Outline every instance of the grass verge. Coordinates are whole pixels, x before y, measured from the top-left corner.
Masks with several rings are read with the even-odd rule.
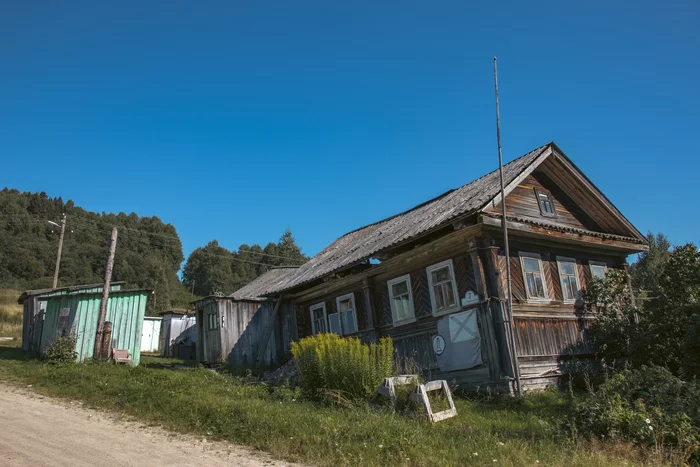
[[[22,328],[22,319],[23,307],[17,303],[17,298],[21,295],[19,291],[8,289],[0,289],[0,337],[11,337],[16,341],[21,338]]]
[[[393,413],[378,412],[363,408],[338,409],[299,400],[298,393],[286,387],[272,388],[261,385],[245,384],[242,380],[200,368],[174,368],[172,359],[164,361],[149,356],[140,367],[132,368],[99,363],[76,365],[52,365],[33,359],[26,359],[21,350],[0,345],[0,381],[31,386],[43,395],[80,400],[89,406],[118,412],[179,432],[195,434],[261,449],[281,458],[320,465],[528,465],[605,466],[655,464],[654,459],[645,453],[623,444],[599,444],[575,440],[565,434],[562,421],[568,413],[568,400],[562,393],[546,392],[530,395],[520,401],[504,400],[494,402],[455,400],[459,415],[434,426]]]

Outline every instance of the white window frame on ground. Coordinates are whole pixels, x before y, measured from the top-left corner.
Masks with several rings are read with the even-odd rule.
[[[577,263],[575,258],[558,256],[556,258],[557,262],[557,266],[559,275],[562,292],[562,297],[563,303],[568,304],[575,304],[580,295],[580,281],[578,271]],[[576,282],[576,292],[574,298],[566,298],[565,294],[564,277],[565,276],[573,276]],[[573,265],[574,275],[567,274],[563,274],[563,271],[561,265],[563,263],[568,263]]]
[[[408,274],[387,281],[388,290],[393,323],[394,326],[415,322],[415,312],[412,294],[412,289],[410,275]],[[393,294],[393,286],[402,283],[407,283],[408,304],[410,315],[409,317],[399,320],[397,316],[398,311],[396,307],[395,298]]]
[[[431,300],[432,314],[435,316],[441,315],[453,312],[461,309],[459,295],[455,278],[454,269],[452,259],[450,259],[430,266],[429,265],[426,269],[428,279],[429,291]],[[442,310],[438,310],[432,276],[433,271],[439,270],[446,267],[449,269],[451,286],[453,291],[455,304],[451,307]]]
[[[604,278],[607,274],[607,270],[608,271],[607,265],[605,262],[597,261],[589,261],[589,266],[592,278],[597,277],[594,272],[594,267],[602,267],[603,269],[603,276]]]
[[[526,252],[519,252],[519,254],[525,290],[528,302],[536,302],[541,303],[550,301],[549,295],[547,287],[547,283],[542,260],[540,255],[542,254]],[[527,275],[524,259],[530,259],[537,260],[539,267],[539,271],[541,278],[544,297],[531,297],[530,291],[528,286]]]
[[[321,302],[310,306],[309,309],[310,316],[312,327],[312,334],[315,335],[318,333],[327,333],[329,330],[325,302]],[[317,319],[314,316],[314,311],[319,310],[320,308],[323,312],[323,319],[324,329],[320,331],[316,328],[316,323]]]
[[[347,335],[354,334],[358,332],[356,304],[354,293],[349,293],[338,297],[336,297],[336,313],[328,316],[329,326],[329,330],[332,326],[331,319],[337,320],[336,327],[340,329],[332,330],[330,331],[340,335]],[[347,320],[342,316],[346,313],[352,313],[352,329],[346,329],[346,324]],[[342,312],[340,310],[340,303],[347,300],[351,300],[352,307],[349,309]]]

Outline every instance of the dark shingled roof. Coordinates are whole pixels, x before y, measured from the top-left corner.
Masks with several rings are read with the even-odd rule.
[[[230,297],[236,300],[265,300],[264,295],[268,294],[271,292],[299,269],[297,266],[286,266],[282,267],[277,267],[268,271],[233,293]]]
[[[275,287],[268,288],[267,293],[278,293],[310,282],[343,268],[355,265],[390,247],[414,238],[431,230],[448,224],[458,218],[479,211],[500,192],[500,171],[496,170],[461,187],[447,192],[440,196],[404,212],[375,223],[371,224],[342,236],[302,266],[293,274],[278,282]],[[504,170],[504,183],[507,185],[515,179],[553,144],[548,143],[505,165]]]

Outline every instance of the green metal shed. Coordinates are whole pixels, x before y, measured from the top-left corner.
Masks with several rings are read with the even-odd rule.
[[[101,293],[103,289],[103,284],[87,284],[55,288],[28,290],[22,293],[18,299],[18,303],[23,305],[23,329],[22,344],[23,350],[38,353],[41,339],[41,329],[46,308],[46,301],[48,297],[83,292],[97,292]],[[120,290],[122,286],[126,283],[122,281],[120,282],[112,282],[110,291]]]
[[[102,292],[81,292],[67,295],[48,297],[41,336],[40,353],[44,354],[45,350],[57,337],[75,334],[76,340],[77,362],[83,362],[93,357],[94,347],[101,300]],[[113,323],[110,348],[128,349],[135,365],[139,365],[143,322],[148,296],[152,294],[150,290],[138,289],[140,290],[122,290],[109,292],[106,321]]]

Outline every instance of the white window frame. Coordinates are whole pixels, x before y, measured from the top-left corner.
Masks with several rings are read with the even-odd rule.
[[[542,303],[546,303],[551,301],[547,286],[547,282],[541,254],[528,252],[518,252],[520,259],[521,271],[522,273],[527,300],[529,302]],[[524,258],[533,259],[538,260],[540,272],[542,278],[543,289],[545,297],[531,297],[527,283],[527,278],[524,263]]]
[[[452,259],[449,259],[427,267],[426,270],[428,280],[429,292],[431,301],[432,313],[435,316],[447,314],[461,309],[460,302],[460,295],[457,287]],[[455,295],[455,306],[437,312],[437,308],[434,291],[432,276],[433,271],[447,267],[449,268],[453,290]]]
[[[580,296],[581,292],[581,282],[579,277],[578,268],[577,262],[575,258],[560,256],[556,257],[558,271],[562,293],[562,297],[563,303],[568,304],[575,304]],[[562,270],[559,263],[572,263],[574,267],[574,275],[576,279],[577,285],[577,296],[572,299],[566,299],[564,292],[564,286],[562,274]]]
[[[392,315],[393,326],[397,326],[414,322],[416,321],[415,315],[415,311],[412,293],[412,287],[410,274],[407,274],[387,281],[387,285]],[[394,297],[392,293],[392,286],[404,282],[407,283],[409,299],[409,306],[412,317],[401,320],[397,320],[397,312],[394,301]]]
[[[315,322],[314,313],[315,310],[322,309],[323,311],[323,318],[324,324],[326,328],[325,332],[329,332],[329,327],[327,317],[325,302],[321,302],[310,306],[309,309],[310,316],[312,327],[312,335],[316,335],[317,333]]]
[[[593,274],[593,268],[594,266],[603,267],[604,269],[604,276],[608,276],[607,275],[608,270],[607,263],[600,261],[592,261],[592,260],[587,263],[589,263],[589,267],[591,274],[591,278],[597,277]]]
[[[336,297],[336,311],[339,315],[341,326],[341,335],[345,336],[359,332],[359,328],[357,320],[357,310],[355,297],[353,292]],[[342,316],[340,316],[340,302],[348,299],[351,299],[352,303],[352,307],[354,319],[355,329],[356,331],[352,333],[347,333],[343,327],[343,323]],[[330,330],[330,321],[329,323],[329,332]]]

